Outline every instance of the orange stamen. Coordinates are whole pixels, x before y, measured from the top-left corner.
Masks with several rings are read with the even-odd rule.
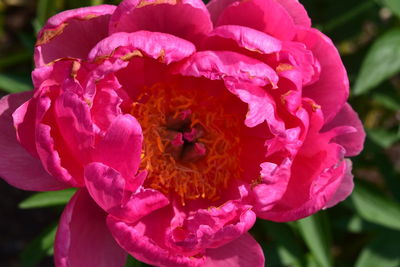
[[[186,200],[205,199],[213,201],[217,200],[228,185],[230,180],[240,177],[240,164],[239,160],[240,148],[238,135],[240,131],[240,120],[224,110],[221,99],[210,96],[199,90],[181,90],[161,84],[157,84],[150,88],[145,88],[143,93],[132,106],[131,114],[137,118],[141,124],[143,131],[144,141],[142,157],[140,168],[149,172],[145,182],[145,186],[158,190],[166,194],[177,194],[184,206]],[[179,118],[179,114],[189,109],[191,113],[190,128],[200,125],[205,129],[205,134],[196,140],[201,142],[206,149],[206,155],[196,162],[185,162],[168,152],[168,148],[171,144],[167,126],[167,114],[172,114],[173,119]]]

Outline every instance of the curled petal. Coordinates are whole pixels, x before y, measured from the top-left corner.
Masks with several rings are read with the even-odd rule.
[[[206,250],[206,256],[205,267],[242,267],[249,266],[260,267],[264,266],[265,259],[263,253],[261,246],[257,242],[250,234],[246,233],[237,239],[221,247]]]
[[[110,33],[121,32],[132,32],[144,30],[171,34],[196,43],[212,29],[212,24],[206,8],[202,1],[198,0],[184,0],[180,1],[172,0],[160,0],[156,1],[148,0],[124,0],[118,7],[111,19],[110,26]]]
[[[346,170],[341,182],[339,186],[331,199],[327,202],[325,207],[323,208],[329,208],[334,206],[340,202],[344,200],[350,195],[353,190],[354,187],[353,176],[351,172],[352,166],[352,162],[348,159],[346,159]]]
[[[93,152],[93,161],[98,161],[111,167],[120,172],[122,176],[127,178],[134,177],[136,174],[140,163],[140,159],[142,148],[143,137],[141,127],[137,120],[130,115],[126,114],[127,115],[119,115],[110,126],[105,135],[100,141]]]
[[[25,190],[43,191],[64,189],[68,185],[51,176],[47,173],[38,159],[33,157],[30,153],[23,148],[17,140],[15,128],[14,129],[12,114],[15,110],[32,96],[32,92],[24,92],[26,93],[12,94],[4,97],[0,99],[0,159],[0,177],[2,178],[8,183],[18,188]]]
[[[303,87],[303,95],[314,100],[317,104],[321,106],[326,122],[328,122],[334,118],[336,114],[340,111],[347,100],[349,93],[349,83],[346,71],[341,60],[338,52],[331,40],[316,29],[300,28],[295,39],[305,44],[308,49],[312,51],[314,56],[319,62],[321,69],[319,80],[309,86]]]
[[[330,122],[325,125],[322,130],[323,132],[328,131],[337,127],[345,126],[349,127],[353,127],[355,129],[350,133],[345,133],[334,137],[332,141],[341,145],[347,150],[345,156],[355,156],[359,154],[362,150],[366,135],[361,122],[357,114],[351,107],[347,102],[339,112]]]
[[[127,181],[117,172],[111,168],[100,163],[92,163],[85,167],[85,180],[87,188],[90,194],[99,206],[107,212],[124,221],[133,223],[155,210],[160,208],[168,204],[168,199],[163,195],[157,191],[150,189],[145,189],[135,192],[131,190],[136,191],[137,186],[132,188],[128,183],[134,183],[138,184],[144,181],[140,177],[136,177],[139,181]]]
[[[193,267],[202,266],[204,262],[204,258],[198,258],[172,254],[166,249],[158,245],[146,235],[142,232],[146,229],[151,229],[153,234],[155,233],[153,230],[156,230],[160,234],[159,238],[162,238],[160,229],[147,228],[150,226],[143,223],[131,225],[119,220],[111,216],[107,216],[107,222],[108,226],[117,243],[130,254],[139,260],[156,266],[181,267]],[[163,217],[152,217],[153,223],[155,223],[155,219],[158,223],[156,228],[160,227],[163,219]]]
[[[57,267],[84,266],[108,267],[110,266],[121,267],[125,266],[126,254],[124,250],[120,248],[111,235],[106,225],[106,213],[97,206],[85,189],[81,189],[75,194],[66,207],[61,217],[56,236],[54,249],[55,257],[55,264]]]
[[[133,58],[146,56],[154,59],[158,59],[167,64],[180,60],[191,55],[196,50],[193,44],[185,40],[169,34],[144,31],[139,31],[132,33],[127,33],[123,32],[114,34],[104,39],[95,46],[90,53],[89,58],[91,60],[97,61],[109,57],[115,57],[119,56],[122,61],[128,61]],[[116,51],[118,48],[125,48],[120,51]]]
[[[90,50],[96,43],[104,38],[108,35],[108,26],[111,15],[115,11],[115,6],[107,5],[101,5],[99,6],[87,7],[65,11],[58,14],[49,19],[44,27],[39,34],[35,49],[35,63],[37,67],[42,66],[57,59],[67,57],[72,57],[86,59]],[[77,42],[78,39],[82,41]]]
[[[267,65],[259,61],[234,52],[222,51],[203,51],[196,53],[191,57],[175,66],[172,70],[173,72],[184,76],[203,77],[213,80],[224,80],[231,83],[238,82],[251,83],[255,85],[264,86],[268,84],[276,84],[278,81],[278,77],[274,70]]]
[[[259,54],[269,54],[280,51],[282,47],[281,41],[267,34],[247,27],[235,25],[224,25],[214,29],[206,38],[203,43],[203,48],[210,50],[216,50],[218,47],[222,50],[231,50],[235,48],[231,46],[233,40],[237,46],[245,49],[249,51],[255,52]]]

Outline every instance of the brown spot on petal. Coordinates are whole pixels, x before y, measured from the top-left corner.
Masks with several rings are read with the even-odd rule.
[[[289,71],[294,69],[294,66],[293,66],[289,64],[281,63],[283,64],[279,64],[279,65],[276,69],[276,70],[278,73],[286,71]]]
[[[68,26],[68,23],[63,23],[56,28],[44,30],[43,32],[37,41],[35,45],[36,46],[44,45],[59,35],[62,34],[66,26]]]
[[[135,50],[125,55],[120,57],[120,59],[124,61],[128,61],[132,59],[134,57],[143,57],[143,56],[142,52],[138,50]]]
[[[179,1],[181,0],[160,0],[152,1],[142,0],[144,1],[140,1],[140,3],[135,7],[137,8],[141,8],[146,6],[155,5],[166,4],[175,5],[181,2]]]
[[[165,61],[165,57],[166,53],[164,49],[161,49],[160,54],[159,52],[158,60],[162,63],[166,62]]]
[[[74,61],[72,65],[71,76],[74,79],[76,79],[78,72],[81,66],[81,63],[78,61]]]

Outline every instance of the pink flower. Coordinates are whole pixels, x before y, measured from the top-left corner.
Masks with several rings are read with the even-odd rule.
[[[291,221],[311,215],[321,209],[333,206],[347,197],[353,189],[350,158],[361,151],[365,135],[358,116],[347,103],[349,85],[346,73],[337,51],[328,37],[310,27],[311,23],[302,5],[295,0],[251,0],[247,1],[215,0],[205,6],[200,0],[156,1],[125,0],[117,7],[104,5],[67,11],[52,17],[40,32],[35,50],[34,91],[6,96],[0,100],[1,137],[0,142],[0,176],[13,186],[27,190],[55,190],[71,187],[80,188],[67,206],[61,218],[55,245],[55,266],[123,266],[127,253],[144,262],[158,266],[264,266],[264,257],[260,246],[247,232],[253,225],[257,217],[274,221]]]

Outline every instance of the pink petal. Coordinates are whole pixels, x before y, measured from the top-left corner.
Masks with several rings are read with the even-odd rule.
[[[257,242],[250,234],[246,233],[237,239],[221,247],[206,250],[206,261],[204,267],[263,267],[265,262],[264,255],[261,246]]]
[[[355,132],[340,135],[332,139],[332,141],[341,145],[347,150],[345,156],[355,156],[359,154],[362,150],[366,135],[361,122],[357,114],[351,107],[347,102],[334,118],[328,123],[324,127],[321,131],[328,131],[335,128],[335,127],[346,126],[354,127]]]
[[[315,29],[300,28],[297,34],[296,40],[305,44],[309,50],[313,52],[314,57],[319,61],[321,68],[321,72],[318,81],[309,86],[303,88],[303,95],[314,100],[317,104],[321,106],[324,114],[325,120],[327,122],[334,118],[337,113],[341,110],[347,99],[349,94],[349,83],[346,71],[341,60],[339,53],[330,39],[317,30]]]
[[[112,122],[112,121],[116,119],[121,113],[120,105],[122,101],[121,97],[117,94],[116,89],[120,87],[114,86],[110,86],[109,88],[103,89],[97,87],[97,91],[93,103],[91,110],[90,110],[92,118],[97,127],[98,127],[104,132],[108,129]],[[101,82],[97,84],[99,85]]]
[[[12,116],[16,130],[17,138],[21,145],[31,153],[33,157],[38,157],[36,149],[35,140],[35,134],[36,108],[37,102],[35,98],[31,98],[16,109]]]
[[[296,25],[307,27],[311,27],[311,22],[310,18],[309,18],[306,10],[302,4],[297,0],[275,0],[278,2],[287,10],[293,19]]]
[[[185,76],[200,77],[204,77],[211,80],[224,80],[229,84],[234,85],[238,82],[249,83],[260,86],[264,86],[268,84],[276,84],[278,81],[278,77],[274,70],[267,65],[257,60],[234,52],[222,51],[202,51],[196,53],[191,57],[175,66],[172,70],[172,72]]]
[[[94,144],[94,131],[88,104],[83,101],[75,94],[71,92],[63,92],[56,100],[54,104],[55,119],[63,139],[70,152],[83,164],[90,160],[90,154]]]
[[[118,116],[108,129],[104,136],[97,145],[93,153],[93,161],[98,161],[111,167],[121,173],[121,175],[127,179],[135,176],[139,166],[142,147],[142,142],[143,138],[140,124],[138,122],[135,118],[127,114]]]
[[[295,36],[296,30],[294,22],[288,11],[275,0],[250,0],[248,1],[236,1],[223,10],[216,23],[215,26],[228,25],[241,25],[261,31],[273,36],[281,40],[288,41],[292,40]]]
[[[58,267],[112,267],[125,266],[126,254],[124,250],[120,248],[111,235],[106,225],[106,213],[100,209],[92,199],[85,189],[81,189],[75,194],[66,207],[61,217],[56,236],[54,249],[55,257],[55,265]]]
[[[200,266],[204,263],[204,258],[189,257],[170,253],[166,248],[160,246],[147,236],[150,234],[154,235],[158,233],[158,238],[163,239],[161,228],[165,225],[163,225],[164,217],[152,217],[152,222],[146,223],[141,222],[137,224],[130,225],[111,216],[107,216],[107,223],[110,230],[115,239],[122,248],[134,257],[139,260],[155,266],[178,267],[194,267]]]
[[[17,140],[15,129],[13,123],[12,113],[22,104],[32,96],[32,92],[24,92],[26,93],[12,94],[4,97],[0,99],[0,176],[2,178],[11,185],[24,190],[43,191],[64,189],[68,186],[47,173],[42,166],[41,161],[33,157],[33,156],[21,146]]]
[[[60,13],[49,19],[44,27],[39,34],[35,49],[35,63],[37,67],[42,66],[57,59],[67,57],[72,57],[86,59],[89,51],[96,43],[108,35],[108,26],[111,15],[115,11],[115,6],[107,5],[101,5],[99,6],[87,7],[65,11]]]
[[[121,62],[128,61],[134,57],[143,57],[142,52],[146,56],[154,59],[158,59],[167,64],[177,61],[189,56],[195,52],[195,48],[193,44],[185,40],[169,34],[155,32],[139,31],[140,32],[128,33],[122,32],[114,34],[98,43],[90,52],[89,59],[96,61],[96,58],[113,57],[120,57]],[[115,51],[118,47],[122,51]]]
[[[226,50],[238,52],[234,45],[232,45],[233,41],[234,41],[237,47],[243,48],[249,51],[256,52],[258,57],[261,54],[269,54],[280,51],[282,46],[281,41],[265,33],[246,27],[235,25],[224,25],[214,29],[207,37],[203,42],[202,48],[205,50]]]
[[[139,0],[124,0],[118,7],[111,19],[110,26],[110,33],[121,32],[133,32],[143,30],[157,32],[166,33],[186,39],[195,43],[212,30],[212,24],[207,9],[201,0],[184,0],[180,1],[170,0],[153,1]]]
[[[151,212],[168,204],[168,199],[163,195],[157,191],[150,189],[141,190],[135,193],[130,190],[136,191],[137,187],[133,188],[129,186],[129,183],[136,183],[129,180],[127,181],[117,172],[111,168],[99,163],[92,163],[85,167],[85,178],[86,186],[90,194],[97,204],[107,212],[126,222],[135,222]],[[140,180],[138,176],[136,179]]]
[[[60,155],[55,147],[55,143],[54,139],[51,135],[51,126],[41,123],[37,125],[36,132],[36,146],[39,157],[42,162],[43,166],[47,172],[68,184],[75,187],[82,185],[81,177],[73,177],[67,169],[63,167]]]
[[[341,182],[338,188],[333,196],[326,204],[325,208],[329,208],[334,206],[340,202],[344,200],[350,195],[353,190],[354,187],[353,176],[351,172],[352,167],[352,163],[348,158],[346,161],[346,170]]]

